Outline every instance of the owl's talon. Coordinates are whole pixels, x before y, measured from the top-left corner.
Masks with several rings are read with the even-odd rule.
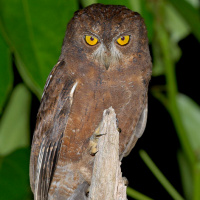
[[[101,137],[101,136],[106,134],[101,134],[99,133],[101,125],[101,122],[94,132],[90,139],[90,144],[89,142],[90,150],[90,154],[94,156],[98,151],[98,150],[97,146],[99,137]]]
[[[89,142],[90,150],[90,155],[94,156],[98,151],[97,146],[97,144],[98,142],[91,139],[90,140],[90,144]]]

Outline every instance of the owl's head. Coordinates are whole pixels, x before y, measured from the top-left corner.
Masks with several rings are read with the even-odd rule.
[[[146,28],[143,20],[141,16],[137,13],[130,10],[124,6],[94,4],[76,12],[75,12],[74,16],[68,25],[66,35],[64,41],[62,52],[63,58],[66,53],[71,54],[72,58],[76,53],[76,59],[83,60],[87,59],[89,61],[98,64],[102,69],[107,70],[112,70],[116,65],[125,67],[133,63],[136,57],[142,57],[141,54],[146,54],[150,58],[149,54],[147,34]]]

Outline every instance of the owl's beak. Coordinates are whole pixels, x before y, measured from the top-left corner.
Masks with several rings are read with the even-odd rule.
[[[106,51],[104,55],[104,59],[103,59],[106,70],[108,70],[110,65],[111,60],[111,56],[110,52]]]
[[[105,56],[104,60],[104,64],[107,71],[110,65],[110,58],[106,56]]]

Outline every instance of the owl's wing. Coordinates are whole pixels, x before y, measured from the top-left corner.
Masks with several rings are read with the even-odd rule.
[[[77,84],[72,78],[67,76],[67,74],[63,72],[63,68],[66,64],[62,62],[56,65],[49,76],[44,90],[44,94],[42,98],[40,107],[37,118],[37,122],[33,140],[30,164],[30,179],[32,191],[34,192],[34,196],[35,200],[48,200],[48,193],[51,182],[56,165],[62,141],[63,134],[65,130],[72,103],[73,103],[73,95]]]
[[[146,100],[143,106],[142,113],[141,111],[140,117],[134,130],[129,142],[126,147],[124,151],[120,156],[120,160],[124,157],[128,156],[130,152],[133,148],[135,145],[137,141],[142,135],[145,129],[147,120],[148,107],[147,100]]]

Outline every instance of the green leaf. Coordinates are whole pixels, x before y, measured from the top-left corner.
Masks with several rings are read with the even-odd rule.
[[[140,200],[154,200],[152,198],[145,196],[147,195],[142,194],[139,192],[129,187],[127,187],[127,195],[135,199]]]
[[[200,5],[199,0],[185,0],[193,6],[197,8],[199,8]]]
[[[135,11],[141,14],[142,17],[144,18],[145,24],[147,28],[149,42],[153,41],[152,40],[153,34],[153,25],[152,25],[154,21],[154,17],[152,11],[152,6],[150,1],[144,0],[129,0],[129,1],[131,5],[131,10]]]
[[[85,7],[98,2],[97,0],[81,0],[81,5],[82,3],[83,7]]]
[[[11,57],[9,49],[2,37],[1,33],[0,36],[0,53],[1,51],[0,58],[0,114],[1,114],[3,107],[7,99],[7,97],[12,87],[13,83],[13,75],[11,63]]]
[[[141,150],[140,153],[140,155],[143,160],[148,167],[154,175],[166,190],[171,196],[174,199],[179,200],[183,200],[183,198],[176,190],[166,178],[154,163],[148,155],[144,150]]]
[[[130,10],[131,6],[131,3],[128,1],[114,0],[97,0],[98,3],[101,3],[107,5],[123,5],[129,8]]]
[[[167,43],[166,38],[168,35],[166,28],[164,27],[165,13],[164,5],[163,1],[159,1],[156,3],[151,5],[152,12],[154,16],[154,21],[152,25],[154,30],[154,34],[152,43],[153,57],[153,74],[151,75],[156,76],[163,75],[165,71],[165,63],[164,52],[162,48],[163,46],[167,47],[165,44],[162,43]]]
[[[165,4],[165,25],[167,29],[170,33],[170,36],[171,40],[177,43],[178,42],[189,34],[190,30],[190,28],[189,26],[184,19],[180,14],[172,5],[167,2]]]
[[[16,151],[9,155],[3,158],[2,163],[0,169],[0,199],[3,200],[30,200],[31,198],[31,193],[29,181],[29,162],[30,152],[29,148],[25,148],[17,150]]]
[[[29,145],[29,135],[30,133],[29,126],[31,95],[30,93],[24,85],[20,84],[14,89],[4,113],[4,114],[1,119],[0,124],[0,155],[6,155],[16,149],[20,147],[25,147]]]
[[[180,171],[181,178],[182,182],[181,180],[183,188],[183,189],[186,199],[194,199],[192,198],[193,196],[193,182],[192,173],[189,162],[188,161],[186,157],[182,151],[179,151],[177,155],[178,159],[178,160]]]
[[[192,31],[198,40],[200,41],[200,16],[198,8],[196,8],[189,3],[185,0],[168,0],[182,16],[188,24],[190,27]]]
[[[177,95],[177,103],[183,125],[186,131],[188,140],[198,159],[199,161],[200,159],[200,108],[192,99],[185,95],[181,94],[178,94],[180,95]]]
[[[176,62],[178,61],[181,55],[181,50],[178,45],[178,42],[189,34],[191,30],[189,26],[184,19],[180,14],[172,5],[167,2],[165,4],[165,24],[164,22],[167,31],[169,32],[169,35],[171,43],[171,55],[172,59]]]
[[[141,0],[133,0],[135,1],[129,0],[129,2],[133,11],[140,13],[142,12],[142,9]]]
[[[72,17],[74,12],[78,9],[78,5],[77,1],[71,0],[62,0],[56,1],[52,0],[46,1],[34,0],[36,1],[26,0],[17,1],[15,0],[0,0],[0,28],[12,49],[13,49],[18,61],[17,64],[18,69],[23,79],[28,85],[37,95],[38,97],[41,96],[46,79],[51,70],[56,63],[60,55],[62,42],[64,37],[67,24]]]
[[[161,50],[161,46],[160,45],[157,36],[155,39],[154,37],[152,44],[153,56],[154,60],[153,65],[153,71],[152,75],[155,76],[159,76],[164,74],[165,70],[165,66],[163,60],[163,55]]]
[[[164,60],[164,59],[161,47],[161,42],[163,41],[164,35],[168,35],[170,44],[169,43],[170,49],[170,54],[172,61],[177,62],[179,59],[181,55],[181,50],[178,45],[178,42],[189,34],[190,30],[190,28],[183,18],[179,13],[172,5],[167,2],[166,2],[159,7],[155,7],[157,6],[152,7],[152,12],[154,12],[154,18],[155,16],[154,25],[154,32],[155,32],[152,44],[153,53],[154,61],[153,75],[156,76],[163,75],[165,71]]]

